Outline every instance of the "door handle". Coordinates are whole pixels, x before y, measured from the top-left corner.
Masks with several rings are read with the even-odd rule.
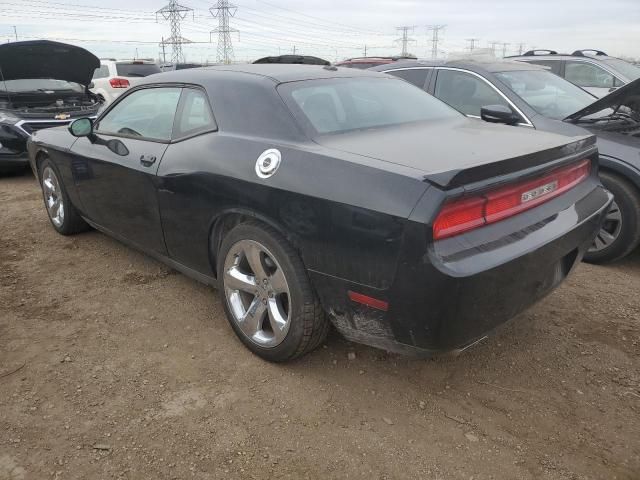
[[[148,167],[152,166],[156,161],[156,156],[149,156],[141,155],[140,158],[140,162],[143,166]]]

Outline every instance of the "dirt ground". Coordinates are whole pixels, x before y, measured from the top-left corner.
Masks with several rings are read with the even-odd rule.
[[[349,343],[333,333],[324,347],[294,364],[271,365],[250,354],[233,335],[215,292],[95,231],[73,237],[59,236],[50,226],[33,176],[0,177],[0,479],[233,479],[237,478],[344,479],[640,479],[640,252],[618,265],[606,267],[582,265],[559,290],[482,344],[456,358],[416,360]]]

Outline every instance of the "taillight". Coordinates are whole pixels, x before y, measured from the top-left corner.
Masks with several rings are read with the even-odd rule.
[[[587,159],[568,166],[559,168],[535,179],[491,190],[481,195],[459,199],[445,204],[435,220],[433,227],[433,239],[437,240],[457,235],[485,225],[494,223],[518,214],[550,200],[569,190],[587,178],[590,173],[591,161]]]
[[[109,82],[112,88],[127,88],[130,86],[130,82],[125,78],[121,78],[116,77],[109,79]]]

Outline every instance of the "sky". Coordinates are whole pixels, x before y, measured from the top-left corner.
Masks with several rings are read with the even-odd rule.
[[[469,38],[477,38],[476,47],[487,48],[495,42],[498,53],[517,54],[520,48],[552,49],[569,53],[577,49],[596,48],[613,55],[640,58],[640,0],[451,0],[447,1],[415,0],[326,0],[322,1],[270,0],[238,0],[229,24],[235,30],[231,35],[235,61],[246,61],[269,55],[296,53],[319,56],[331,61],[360,56],[367,55],[398,55],[402,50],[398,26],[410,26],[408,52],[422,58],[431,58],[432,52],[430,25],[446,25],[439,35],[438,56],[443,57],[465,51]],[[0,42],[15,41],[14,25],[19,40],[45,38],[83,46],[100,57],[131,58],[158,58],[162,57],[161,40],[171,36],[169,22],[155,12],[167,4],[169,0],[0,0]],[[181,23],[181,35],[193,43],[183,45],[186,62],[216,62],[218,35],[210,33],[220,22],[208,11],[218,0],[176,0],[182,5],[191,9]],[[166,59],[171,60],[172,46],[165,48]]]

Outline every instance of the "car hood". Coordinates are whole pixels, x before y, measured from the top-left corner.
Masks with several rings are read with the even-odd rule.
[[[607,108],[616,109],[622,105],[629,107],[637,112],[640,111],[640,78],[619,88],[577,112],[572,114],[565,118],[565,121],[575,121],[579,119],[599,112]]]
[[[57,42],[42,40],[15,42],[0,44],[0,70],[3,80],[40,79],[38,78],[61,80],[77,83],[86,86],[90,83],[94,72],[100,65],[99,59],[94,55],[85,49],[75,46]]]
[[[451,188],[487,178],[504,174],[561,158],[591,147],[595,142],[595,137],[587,132],[579,135],[568,136],[522,128],[487,123],[481,120],[469,119],[462,117],[458,119],[431,121],[339,134],[318,136],[314,141],[327,148],[384,161],[421,171],[425,179],[444,188]]]

